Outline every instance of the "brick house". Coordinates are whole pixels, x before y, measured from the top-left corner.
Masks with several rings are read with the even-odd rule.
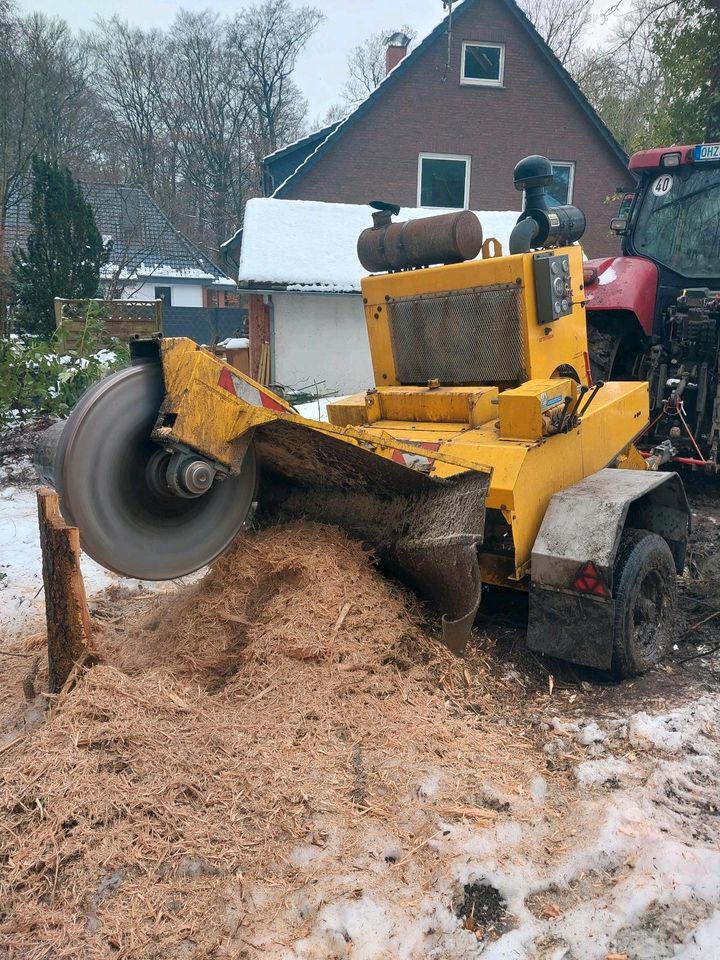
[[[360,204],[379,197],[405,206],[454,207],[497,210],[518,209],[521,201],[512,184],[512,168],[521,157],[536,152],[552,160],[557,178],[552,191],[558,203],[573,202],[584,210],[589,224],[583,242],[590,257],[617,251],[617,242],[607,229],[613,211],[605,199],[630,183],[624,151],[514,0],[464,0],[453,5],[452,13],[408,54],[402,38],[394,37],[387,53],[389,72],[378,88],[345,119],[275,152],[264,160],[263,180],[266,196]]]

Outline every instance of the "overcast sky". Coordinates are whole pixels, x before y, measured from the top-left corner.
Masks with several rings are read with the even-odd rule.
[[[354,46],[373,32],[395,28],[405,23],[414,28],[420,40],[444,17],[443,0],[305,0],[322,10],[326,17],[298,62],[295,79],[309,103],[309,121],[324,116],[328,108],[338,100],[343,84],[347,56]],[[117,13],[134,25],[163,27],[171,23],[180,7],[199,11],[212,6],[213,11],[221,15],[232,15],[250,3],[240,0],[208,4],[207,0],[124,0],[121,6],[116,0],[19,0],[18,5],[27,11],[38,9],[48,14],[63,17],[74,28],[89,28],[95,16],[109,17]],[[600,11],[608,7],[614,0],[600,0],[593,6]],[[598,40],[606,30],[599,24],[596,33]],[[302,0],[292,0],[295,6],[303,5]]]

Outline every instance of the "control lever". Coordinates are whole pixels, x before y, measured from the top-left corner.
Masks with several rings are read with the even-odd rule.
[[[576,415],[580,418],[584,415],[596,396],[599,390],[605,385],[604,381],[598,380],[594,385],[581,410],[578,410]],[[578,405],[579,407],[579,400]]]
[[[569,408],[573,401],[573,397],[569,395],[565,397],[565,398],[559,421],[558,423],[557,432],[560,433],[564,432],[566,425],[570,419],[568,416]]]
[[[583,399],[589,390],[590,388],[585,385],[581,385],[579,389],[576,401],[568,415],[569,420],[572,422],[575,418],[577,414],[577,411]]]

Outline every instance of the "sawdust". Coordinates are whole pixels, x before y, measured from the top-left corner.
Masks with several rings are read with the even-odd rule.
[[[488,673],[480,653],[461,662],[425,631],[420,607],[406,590],[378,574],[369,555],[337,529],[300,522],[240,538],[197,587],[154,601],[135,616],[128,600],[123,618],[97,638],[103,662],[53,703],[46,723],[22,736],[0,758],[4,766],[0,787],[0,953],[15,958],[131,958],[235,957],[299,890],[330,897],[343,889],[342,866],[363,855],[375,836],[378,868],[367,880],[388,895],[402,894],[405,869],[421,870],[431,880],[436,858],[428,842],[450,821],[465,818],[489,827],[498,815],[483,785],[489,782],[506,795],[522,795],[538,766],[538,750],[510,687]]]

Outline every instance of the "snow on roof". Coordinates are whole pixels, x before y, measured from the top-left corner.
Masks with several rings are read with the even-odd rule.
[[[140,261],[133,264],[130,268],[111,262],[103,266],[100,271],[100,275],[103,280],[111,280],[115,278],[122,280],[135,278],[139,280],[153,280],[157,281],[165,280],[196,281],[230,289],[235,289],[236,283],[220,271],[218,275],[201,268],[185,267],[177,267],[171,264],[163,263],[147,263]]]
[[[367,273],[359,262],[356,249],[358,237],[362,230],[372,225],[370,206],[361,205],[265,198],[250,199],[246,207],[238,279],[238,285],[258,289],[264,285],[306,292],[360,292],[360,277]],[[520,214],[516,211],[476,211],[482,225],[484,237],[496,237],[506,251],[510,233]],[[439,208],[402,208],[398,220],[418,219],[449,212]]]
[[[137,185],[96,183],[81,183],[85,198],[92,208],[99,231],[104,241],[113,240],[111,259],[117,261],[103,269],[102,276],[106,279],[121,267],[121,277],[178,279],[195,280],[232,289],[235,285],[231,278],[211,261],[196,245],[177,229],[144,188]],[[25,246],[31,227],[29,220],[29,199],[27,192],[16,199],[8,211],[6,227],[2,238],[6,253],[16,245]]]

